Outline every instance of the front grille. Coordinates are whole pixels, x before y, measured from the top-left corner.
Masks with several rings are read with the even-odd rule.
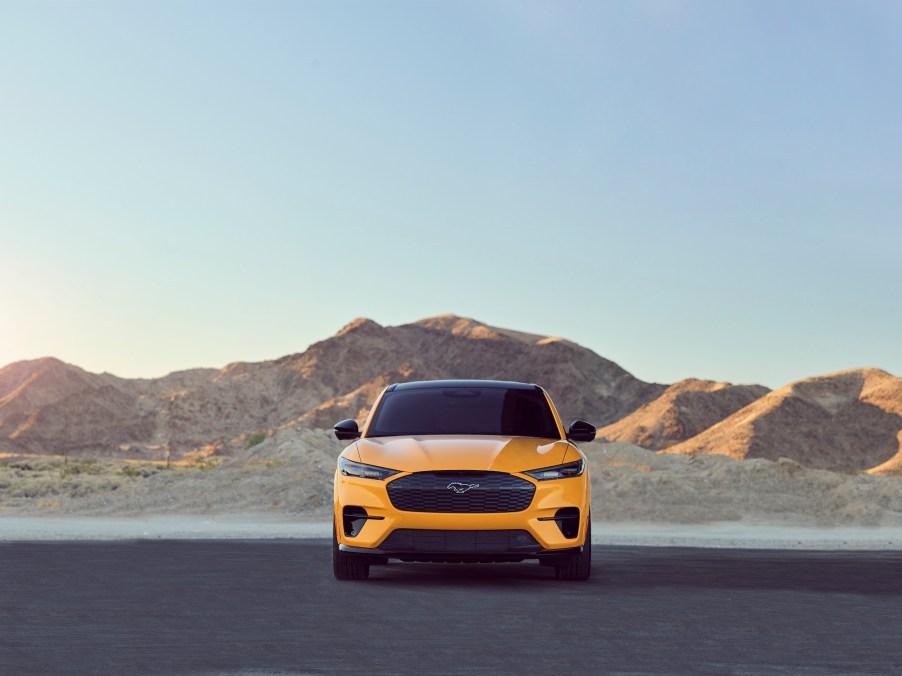
[[[496,553],[534,551],[541,548],[539,544],[529,532],[524,530],[441,530],[419,529],[395,529],[378,547],[385,552],[474,553],[489,552]]]
[[[387,491],[392,504],[398,510],[414,512],[453,513],[490,513],[517,512],[527,509],[532,500],[535,490],[535,485],[521,478],[501,472],[420,472],[401,477],[387,484]]]

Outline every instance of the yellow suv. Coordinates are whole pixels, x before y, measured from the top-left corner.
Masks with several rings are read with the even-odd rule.
[[[340,440],[356,440],[340,454],[334,480],[333,571],[339,580],[367,579],[371,566],[395,559],[407,562],[516,562],[531,558],[554,568],[559,579],[586,580],[591,570],[590,489],[586,458],[574,442],[594,440],[595,427],[583,421],[575,421],[566,433],[547,393],[537,385],[489,380],[441,380],[389,385],[378,397],[361,432],[355,420],[340,421],[333,429]]]

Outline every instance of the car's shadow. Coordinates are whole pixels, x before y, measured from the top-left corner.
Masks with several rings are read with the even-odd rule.
[[[849,552],[845,551],[745,550],[640,547],[596,547],[593,557],[592,575],[588,581],[574,582],[556,580],[553,567],[540,566],[536,561],[500,564],[452,564],[392,562],[384,566],[372,566],[368,584],[381,586],[452,587],[510,589],[550,585],[562,590],[578,590],[591,593],[599,588],[643,588],[692,587],[712,589],[787,589],[860,594],[902,594],[902,551]]]
[[[511,589],[544,583],[555,584],[571,584],[556,580],[554,568],[540,565],[534,561],[514,563],[408,563],[393,561],[387,565],[371,566],[368,584],[401,586],[460,587],[472,588],[473,586]]]

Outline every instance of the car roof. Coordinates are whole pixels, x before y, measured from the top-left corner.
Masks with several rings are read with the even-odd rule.
[[[534,390],[539,389],[537,385],[511,381],[467,379],[454,379],[450,380],[441,380],[419,381],[392,384],[387,388],[387,392],[408,390],[438,388],[452,388],[456,387],[465,388],[517,389],[524,390]]]

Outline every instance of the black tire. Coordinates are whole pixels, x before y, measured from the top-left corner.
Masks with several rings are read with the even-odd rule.
[[[555,570],[557,579],[562,580],[569,580],[580,581],[587,580],[591,573],[591,520],[587,524],[587,529],[585,543],[581,552],[567,559],[566,562],[556,566]]]
[[[333,538],[332,557],[334,577],[339,580],[363,580],[368,578],[369,574],[370,564],[366,560],[359,556],[343,552],[339,549],[334,521],[333,522]]]

